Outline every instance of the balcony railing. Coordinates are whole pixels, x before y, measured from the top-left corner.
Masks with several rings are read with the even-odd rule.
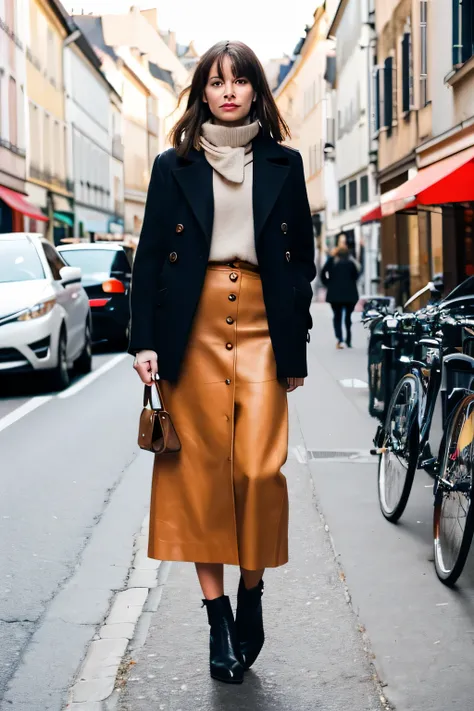
[[[29,171],[31,177],[69,192],[73,192],[74,188],[74,184],[72,180],[63,178],[57,175],[52,173],[47,169],[41,169],[31,163]]]
[[[159,136],[159,121],[158,117],[154,114],[150,112],[148,112],[147,123],[148,128],[148,132],[156,136]]]
[[[120,161],[124,161],[124,147],[121,135],[115,135],[112,140],[112,153],[113,157]]]

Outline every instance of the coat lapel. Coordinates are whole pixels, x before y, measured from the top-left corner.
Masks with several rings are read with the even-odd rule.
[[[253,202],[255,241],[257,243],[261,235],[264,226],[273,208],[287,178],[289,171],[289,162],[287,157],[279,144],[272,139],[259,134],[253,142]]]
[[[176,168],[172,171],[202,229],[208,243],[210,244],[212,235],[214,212],[213,183],[213,175],[212,168],[206,159],[204,153],[193,149],[186,159],[182,159],[183,166]]]
[[[257,244],[264,226],[275,204],[289,173],[289,164],[288,159],[280,145],[270,138],[259,134],[253,142],[253,205],[255,240]],[[213,177],[213,169],[207,161],[203,152],[192,149],[186,159],[181,159],[181,166],[172,171],[201,227],[208,243],[211,242],[214,214]]]

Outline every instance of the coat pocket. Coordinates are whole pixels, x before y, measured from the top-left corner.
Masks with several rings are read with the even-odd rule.
[[[168,289],[167,287],[166,287],[159,290],[158,290],[155,301],[156,306],[163,306],[166,301],[166,300]]]

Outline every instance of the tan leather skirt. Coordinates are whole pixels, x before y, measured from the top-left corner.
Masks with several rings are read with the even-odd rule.
[[[260,276],[257,269],[246,263],[234,262],[232,266],[217,264],[209,265],[179,381],[175,384],[162,381],[164,399],[181,441],[182,448],[179,453],[155,457],[151,500],[149,556],[158,559],[239,565],[250,570],[283,565],[288,559],[288,501],[286,480],[280,469],[287,459],[288,436],[288,418],[286,384],[277,379],[275,359],[269,334]]]

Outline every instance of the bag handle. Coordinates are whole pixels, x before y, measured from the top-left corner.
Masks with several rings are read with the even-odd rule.
[[[152,385],[144,385],[143,407],[149,407],[156,411],[163,411],[164,409],[163,398],[160,386],[158,381],[159,379],[157,375],[155,380],[154,378]]]

